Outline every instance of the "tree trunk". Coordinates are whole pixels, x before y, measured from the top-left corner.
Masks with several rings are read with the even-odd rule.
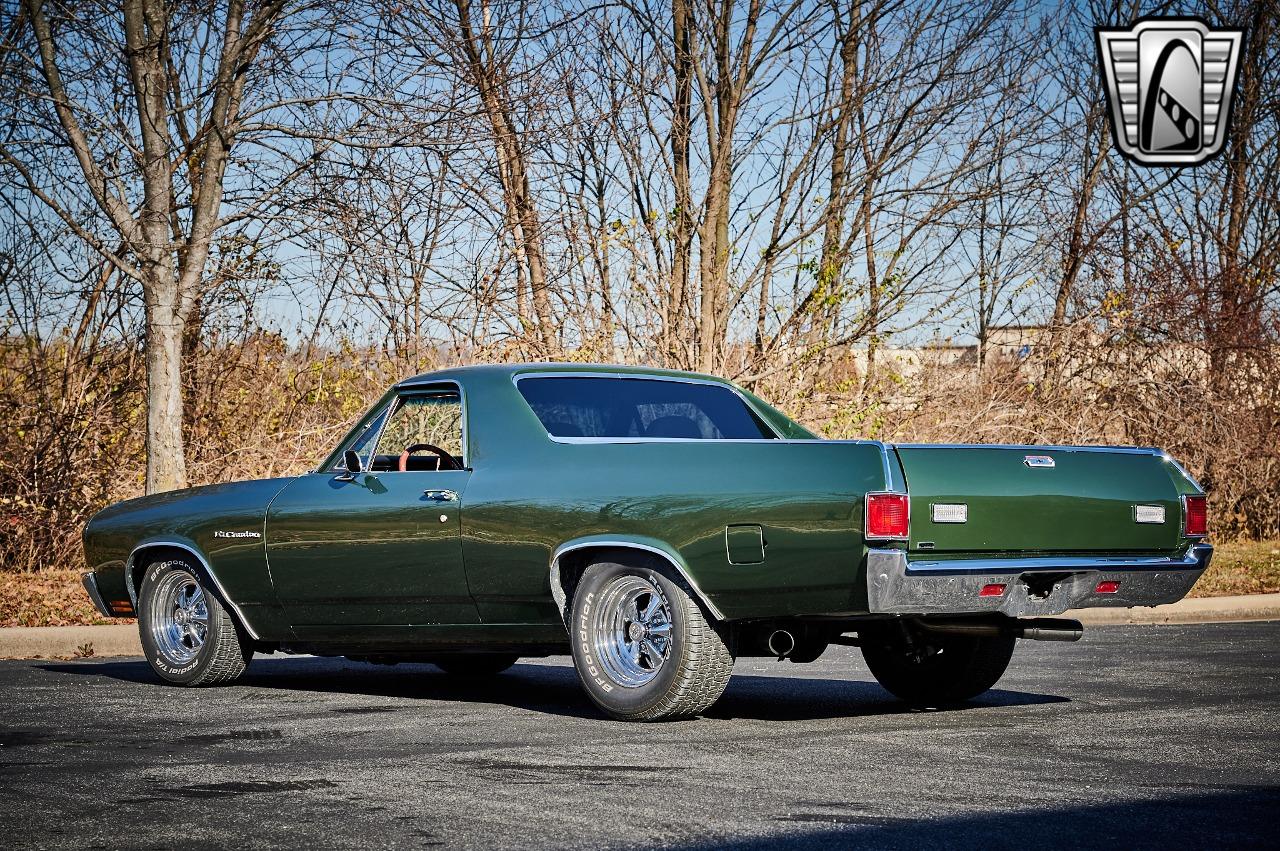
[[[517,260],[527,277],[537,328],[538,345],[543,355],[550,355],[556,348],[555,327],[548,294],[541,228],[537,209],[531,195],[526,158],[508,102],[503,78],[505,72],[494,63],[488,23],[483,23],[478,35],[472,23],[470,0],[455,0],[462,44],[471,77],[494,137],[500,177]]]
[[[692,192],[689,167],[691,136],[691,99],[693,80],[693,66],[690,10],[687,0],[672,0],[674,91],[671,133],[675,209],[672,236],[672,277],[663,304],[662,350],[671,366],[686,366],[681,355],[681,333],[684,323],[684,306],[689,283],[693,227],[692,212]]]
[[[158,0],[126,0],[124,19],[125,37],[142,141],[144,199],[137,215],[146,242],[140,249],[146,305],[146,334],[145,353],[148,391],[146,492],[151,493],[182,488],[187,485],[183,433],[182,348],[185,325],[173,252],[170,218],[174,203],[170,154],[172,147],[167,120],[167,11]]]
[[[838,115],[832,133],[832,150],[827,203],[816,287],[817,295],[810,324],[809,344],[812,349],[821,346],[829,336],[839,312],[839,304],[843,283],[845,259],[846,189],[849,167],[850,130],[855,109],[854,92],[858,64],[857,57],[861,24],[860,3],[853,3],[850,12],[850,19],[841,37],[841,76],[839,92]]]
[[[1207,330],[1211,366],[1210,375],[1219,393],[1226,393],[1241,369],[1236,360],[1240,354],[1265,347],[1262,313],[1263,300],[1256,293],[1254,281],[1264,279],[1261,269],[1247,269],[1242,261],[1244,235],[1249,222],[1250,190],[1248,179],[1254,160],[1250,146],[1261,108],[1263,71],[1260,65],[1276,19],[1264,3],[1255,2],[1250,11],[1247,33],[1248,42],[1241,46],[1241,70],[1226,161],[1226,227],[1218,235],[1221,264],[1217,301]]]
[[[152,286],[146,305],[146,323],[145,358],[147,374],[146,493],[153,493],[183,488],[187,483],[183,434],[183,401],[181,372],[184,323],[175,315],[175,289],[161,293],[162,287]]]

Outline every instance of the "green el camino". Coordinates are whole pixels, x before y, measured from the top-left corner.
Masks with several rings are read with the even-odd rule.
[[[145,654],[160,679],[185,686],[230,683],[257,652],[314,653],[380,662],[426,661],[456,675],[493,675],[523,658],[571,652],[585,690],[600,710],[618,719],[651,720],[696,715],[719,699],[738,655],[812,662],[832,643],[859,646],[874,677],[903,701],[932,704],[969,700],[1001,678],[1018,638],[1072,640],[1082,635],[1079,622],[1051,617],[1076,607],[1157,605],[1182,599],[1209,563],[1204,493],[1174,459],[1158,449],[1106,447],[890,445],[867,440],[823,440],[731,382],[709,376],[636,367],[535,364],[455,368],[418,376],[396,384],[313,471],[296,477],[211,485],[121,502],[95,515],[85,528],[86,589],[102,614],[137,617]]]

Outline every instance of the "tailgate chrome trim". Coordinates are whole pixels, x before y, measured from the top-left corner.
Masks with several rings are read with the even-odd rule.
[[[1108,570],[1206,568],[1214,548],[1210,545],[1198,544],[1191,547],[1184,557],[1118,556],[1097,557],[1055,556],[912,561],[904,558],[906,574],[969,573],[1018,573],[1036,570]]]

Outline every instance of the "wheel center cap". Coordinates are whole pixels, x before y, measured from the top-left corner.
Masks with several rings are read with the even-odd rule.
[[[642,639],[647,633],[646,628],[641,624],[637,622],[632,622],[628,628],[628,636],[630,640],[635,641]]]
[[[176,623],[180,625],[184,625],[188,623],[190,616],[188,612],[184,609],[179,609],[175,611],[174,618]]]

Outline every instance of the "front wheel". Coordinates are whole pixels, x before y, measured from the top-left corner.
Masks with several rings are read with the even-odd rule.
[[[1008,668],[1016,639],[1011,636],[986,637],[943,634],[926,631],[868,630],[860,635],[861,650],[870,671],[884,688],[903,701],[916,705],[944,705],[966,701],[992,688]]]
[[[226,610],[202,582],[195,568],[180,559],[153,564],[147,568],[139,593],[139,629],[143,650],[153,670],[167,682],[180,685],[196,686],[225,684],[237,679],[245,670],[253,651]]]
[[[726,689],[734,660],[723,639],[686,590],[656,569],[604,562],[589,566],[583,575],[574,596],[570,623],[573,660],[587,694],[600,709],[616,719],[649,721],[691,717],[709,708]]]

